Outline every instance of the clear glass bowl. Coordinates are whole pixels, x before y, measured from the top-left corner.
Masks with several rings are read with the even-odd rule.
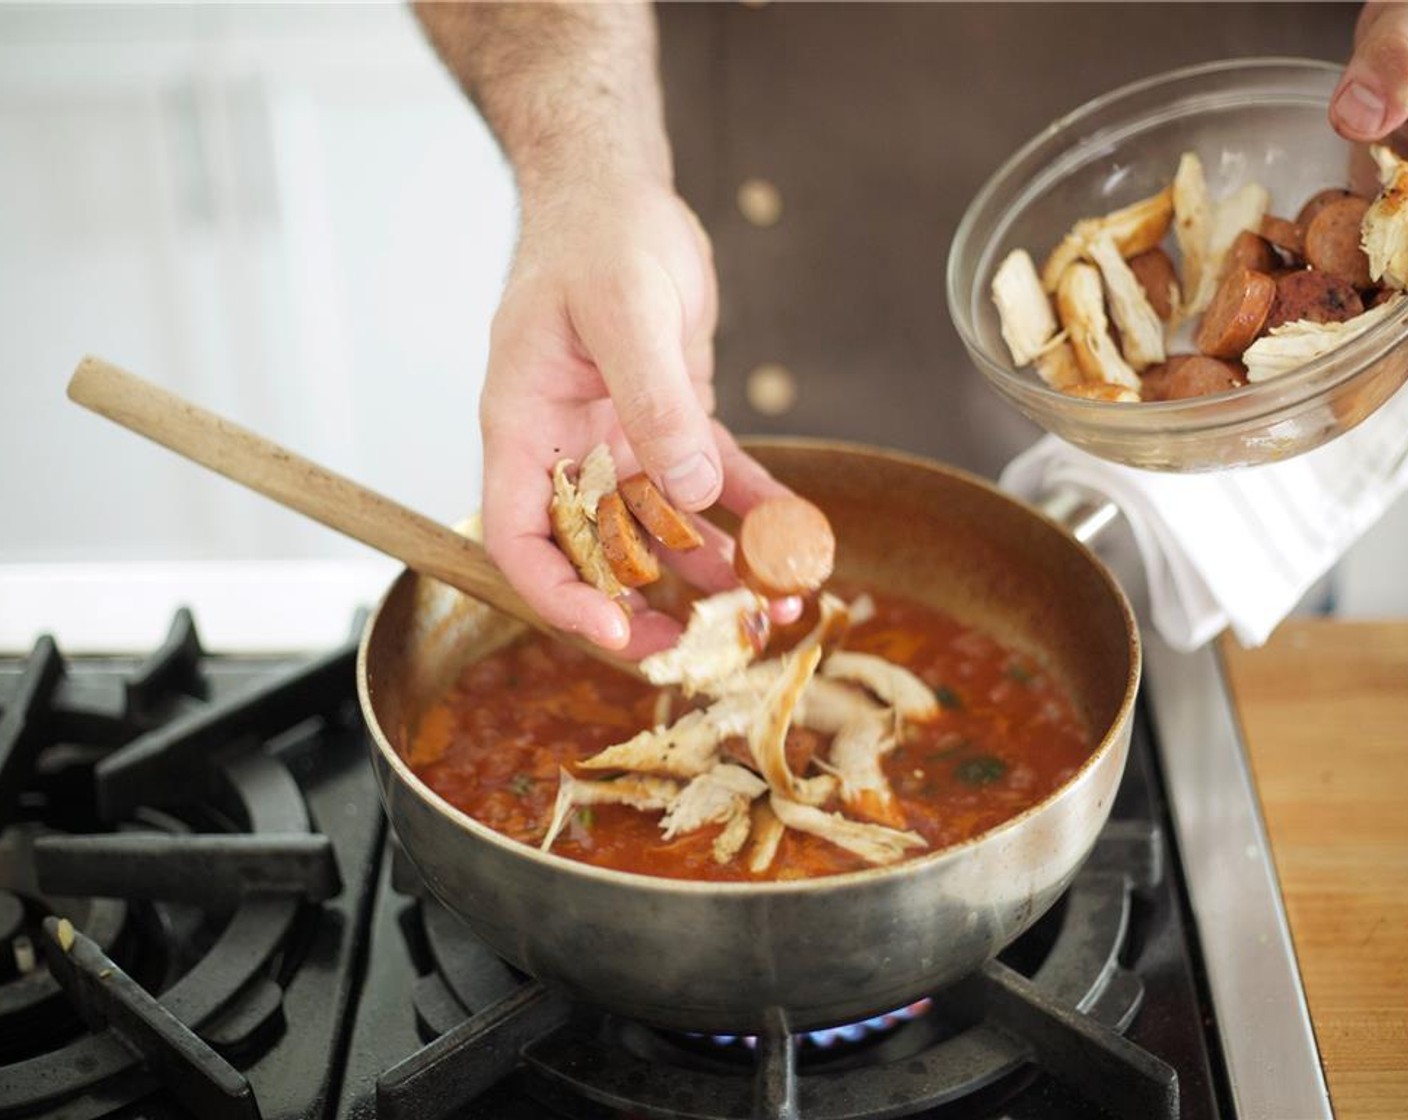
[[[1161,190],[1170,182],[1182,151],[1199,153],[1215,200],[1253,179],[1271,191],[1271,213],[1292,217],[1306,198],[1324,187],[1347,185],[1366,154],[1334,133],[1327,120],[1328,103],[1341,71],[1329,63],[1295,59],[1242,59],[1195,66],[1139,82],[1097,98],[1048,127],[1003,165],[975,197],[956,232],[948,263],[947,292],[952,318],[973,360],[994,387],[1036,423],[1096,456],[1134,466],[1169,471],[1203,471],[1279,460],[1310,450],[1351,429],[1386,401],[1408,377],[1408,307],[1348,344],[1279,378],[1213,396],[1159,403],[1118,404],[1073,397],[1047,387],[1032,370],[1013,368],[989,292],[994,269],[1011,249],[1024,246],[1039,263],[1079,218],[1098,216]]]

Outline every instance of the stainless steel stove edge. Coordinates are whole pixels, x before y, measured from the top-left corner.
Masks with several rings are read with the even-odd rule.
[[[1211,645],[1193,653],[1178,653],[1149,631],[1145,631],[1146,683],[1173,819],[1235,1109],[1238,1120],[1332,1120],[1332,1111],[1264,823],[1219,655]]]

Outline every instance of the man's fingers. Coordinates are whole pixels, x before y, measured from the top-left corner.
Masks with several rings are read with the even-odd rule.
[[[618,651],[620,656],[627,660],[636,661],[646,656],[675,646],[684,628],[679,621],[659,611],[648,610],[632,616],[630,641],[624,648]]]
[[[741,517],[757,504],[769,498],[790,496],[792,491],[770,475],[764,467],[740,448],[730,432],[721,424],[714,422],[715,440],[721,456],[724,474],[724,483],[720,503],[731,512]]]
[[[710,422],[687,372],[683,347],[683,312],[678,291],[662,267],[651,258],[640,258],[624,263],[614,276],[573,307],[573,321],[583,345],[605,380],[622,427],[642,467],[676,505],[687,510],[705,509],[717,499],[723,484],[723,473]]]
[[[1356,47],[1331,101],[1330,120],[1337,131],[1348,139],[1362,141],[1380,140],[1408,121],[1408,6],[1397,3],[1367,4],[1361,17],[1356,37]]]
[[[483,512],[486,550],[513,587],[545,621],[561,629],[577,633],[607,649],[620,650],[630,638],[630,625],[623,611],[604,594],[581,581],[574,567],[549,538],[548,509],[552,488],[547,472],[509,438],[500,439],[488,430],[485,436],[485,478],[494,480],[494,485],[486,487]]]
[[[692,521],[705,542],[697,548],[687,551],[658,550],[661,559],[689,584],[708,593],[730,590],[740,584],[733,565],[734,539],[711,523],[696,518]]]

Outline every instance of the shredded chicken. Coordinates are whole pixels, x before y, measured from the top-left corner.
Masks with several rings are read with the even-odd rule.
[[[1070,395],[1087,399],[1116,403],[1138,403],[1142,400],[1140,392],[1122,385],[1116,385],[1100,382],[1085,382],[1062,390]]]
[[[1091,241],[1103,234],[1109,235],[1120,253],[1127,258],[1157,246],[1167,231],[1174,215],[1172,190],[1166,189],[1099,218],[1079,220],[1053,251],[1042,267],[1041,280],[1046,291],[1054,294],[1059,288],[1063,276],[1069,267],[1087,255]]]
[[[754,841],[749,859],[749,870],[756,875],[766,871],[772,864],[785,831],[785,827],[774,812],[767,801],[760,801],[753,806],[751,833]]]
[[[725,826],[716,839],[713,854],[717,862],[726,863],[734,858],[746,842],[751,827],[750,804],[768,789],[768,784],[744,767],[724,762],[691,781],[667,809],[661,822],[664,838],[668,840],[713,823],[721,823]]]
[[[928,843],[917,832],[901,831],[880,825],[853,821],[838,813],[830,813],[788,800],[774,792],[769,800],[772,811],[785,826],[820,837],[875,864],[886,864],[900,860],[910,849],[926,847]]]
[[[723,826],[714,841],[713,855],[720,863],[735,859],[752,837],[748,866],[757,873],[771,865],[788,820],[755,801],[767,790],[807,827],[873,862],[886,862],[902,854],[912,834],[853,821],[817,810],[840,792],[843,805],[864,818],[899,827],[906,823],[879,761],[894,746],[897,720],[934,718],[940,713],[934,694],[913,674],[874,655],[832,650],[844,638],[853,620],[874,617],[874,602],[863,596],[849,607],[836,596],[822,594],[817,624],[786,656],[750,664],[755,651],[739,637],[739,615],[765,605],[755,594],[733,592],[700,602],[673,659],[656,654],[650,678],[714,697],[709,706],[684,713],[673,725],[651,727],[578,764],[586,769],[626,771],[611,781],[585,781],[562,770],[557,800],[543,847],[547,851],[578,805],[616,803],[666,811],[661,826],[667,840],[715,822]],[[833,736],[829,760],[817,757],[804,765],[820,773],[793,773],[785,749],[792,724]],[[722,760],[740,737],[747,745],[735,762]],[[692,656],[678,653],[692,639]],[[824,660],[828,677],[816,676]]]
[[[862,625],[876,616],[876,606],[872,597],[867,593],[860,593],[847,607],[849,618],[849,624],[854,627]]]
[[[573,810],[578,807],[597,804],[623,804],[645,811],[666,809],[680,794],[680,785],[672,780],[646,776],[627,775],[608,781],[588,781],[575,778],[564,768],[560,768],[558,791],[550,824],[541,844],[541,850],[548,851],[566,824]]]
[[[615,475],[608,453],[605,457],[606,468],[602,467],[598,452],[605,452],[605,445],[601,445],[587,455],[587,461],[594,461],[591,495],[586,495],[569,474],[574,462],[569,459],[560,460],[553,468],[553,495],[549,508],[549,519],[554,539],[585,580],[612,598],[623,596],[627,591],[613,572],[592,524],[596,515],[596,502],[602,496],[594,491],[607,468]],[[585,465],[579,481],[586,476]],[[592,497],[589,507],[587,496]]]
[[[1268,380],[1288,372],[1328,353],[1364,333],[1401,310],[1405,296],[1399,292],[1378,306],[1342,322],[1317,323],[1307,320],[1299,320],[1281,325],[1257,340],[1244,353],[1242,359],[1247,371],[1247,380],[1252,383]]]
[[[850,607],[835,595],[824,592],[818,598],[819,617],[815,626],[795,647],[799,651],[817,648],[825,654],[845,640],[853,621]]]
[[[895,710],[903,720],[923,721],[935,718],[940,714],[940,706],[933,690],[907,669],[872,654],[839,650],[828,657],[821,670],[824,677],[857,682]]]
[[[1269,192],[1259,184],[1253,182],[1245,184],[1232,194],[1215,205],[1209,234],[1207,258],[1199,279],[1199,288],[1191,294],[1186,313],[1190,315],[1201,313],[1209,306],[1226,271],[1227,255],[1238,234],[1246,230],[1257,232],[1269,206]]]
[[[1100,274],[1094,266],[1081,262],[1072,265],[1066,270],[1057,293],[1058,311],[1079,365],[1088,379],[1119,385],[1137,391],[1141,385],[1138,376],[1121,355],[1109,331]]]
[[[1369,260],[1371,277],[1391,287],[1401,290],[1408,287],[1408,164],[1384,145],[1372,145],[1370,150],[1378,166],[1382,189],[1365,214],[1362,226],[1362,245]]]
[[[734,721],[709,716],[709,709],[688,712],[671,726],[644,730],[623,743],[610,746],[577,764],[582,768],[602,770],[621,770],[656,773],[687,778],[705,773],[717,763],[720,742],[725,738],[743,732]]]
[[[583,459],[577,481],[577,493],[586,516],[594,522],[598,505],[602,497],[617,489],[617,476],[613,459],[606,444],[602,443],[593,448]]]
[[[1132,369],[1138,371],[1165,359],[1163,323],[1150,303],[1142,285],[1116,247],[1108,233],[1102,233],[1089,242],[1089,256],[1098,268],[1103,279],[1111,316],[1119,330],[1123,356]]]
[[[721,685],[746,669],[765,645],[770,627],[766,600],[751,590],[741,588],[696,600],[685,632],[675,646],[643,659],[640,666],[647,679],[658,686],[678,684],[687,696],[698,693],[715,694]]]
[[[1184,313],[1190,317],[1201,309],[1193,297],[1204,290],[1206,276],[1211,270],[1210,261],[1213,209],[1201,160],[1194,152],[1184,152],[1181,158],[1172,185],[1172,198],[1174,214],[1174,229],[1182,263],[1181,288],[1185,296]]]
[[[991,290],[999,315],[1002,335],[1007,344],[1015,365],[1024,366],[1034,360],[1057,330],[1057,323],[1031,257],[1024,249],[1015,249],[1005,258],[994,275]]]
[[[755,722],[748,735],[748,746],[755,765],[773,790],[787,797],[798,798],[799,783],[789,769],[785,751],[787,731],[791,724],[793,711],[821,659],[821,649],[815,646],[806,650],[798,648],[784,658],[782,671],[768,690],[763,702],[761,718]]]
[[[897,828],[904,828],[908,823],[881,765],[881,758],[897,744],[891,724],[881,713],[871,713],[853,720],[836,735],[829,753],[829,765],[839,779],[841,800],[851,812],[867,820]]]
[[[1084,374],[1076,358],[1075,351],[1063,332],[1054,346],[1050,346],[1035,359],[1035,370],[1047,385],[1058,390],[1065,390],[1084,382]]]
[[[818,675],[809,682],[794,713],[793,723],[820,733],[833,735],[857,718],[886,710],[865,693],[838,681]]]

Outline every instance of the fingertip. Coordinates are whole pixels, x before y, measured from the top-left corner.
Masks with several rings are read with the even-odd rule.
[[[609,651],[618,652],[626,648],[631,638],[631,624],[622,608],[613,602],[597,613],[582,627],[581,633],[595,644]]]
[[[633,617],[629,644],[621,649],[622,656],[629,660],[636,660],[674,646],[678,641],[683,629],[678,621],[658,611],[648,611]]]
[[[1333,97],[1329,113],[1331,123],[1335,130],[1348,139],[1359,141],[1378,140],[1397,125],[1390,121],[1389,103],[1370,85],[1360,78],[1347,78]]]
[[[792,595],[769,601],[769,615],[774,623],[780,625],[786,625],[796,622],[802,615],[804,608],[804,603],[800,596]]]

